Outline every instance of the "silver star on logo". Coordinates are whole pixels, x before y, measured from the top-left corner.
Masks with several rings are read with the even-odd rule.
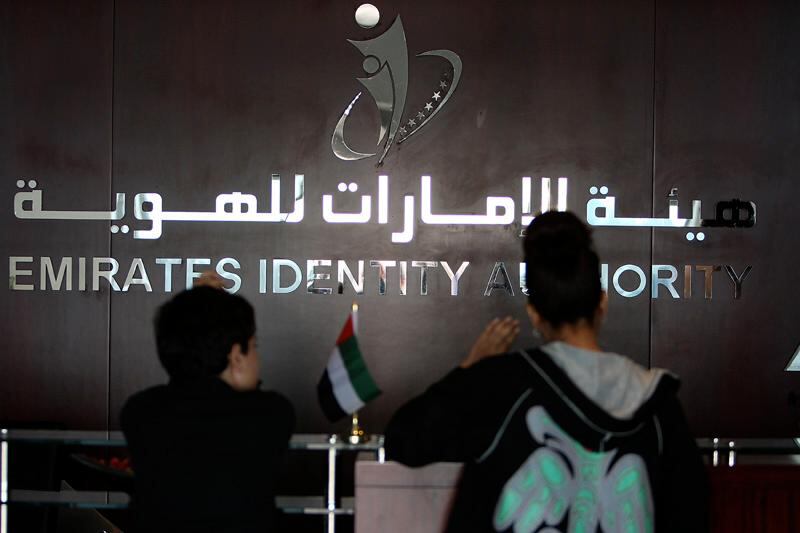
[[[399,132],[401,135],[405,135],[407,132],[406,128],[405,127],[401,127],[399,128]]]
[[[425,106],[424,105],[426,111],[431,111],[433,106],[432,105],[429,101]]]
[[[418,112],[417,117],[417,118],[421,120],[424,119],[425,115],[421,112]]]
[[[432,97],[432,98],[438,102],[439,99],[441,98],[440,93],[441,92],[435,92]]]
[[[416,121],[412,119],[410,119],[408,123],[409,126],[412,127],[416,126]]]
[[[440,88],[445,89],[447,87],[447,83],[445,81],[441,81],[439,85],[440,85]]]

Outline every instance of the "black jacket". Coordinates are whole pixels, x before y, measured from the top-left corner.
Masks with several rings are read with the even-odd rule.
[[[707,530],[707,482],[704,467],[676,396],[679,383],[672,375],[663,374],[651,394],[628,421],[613,417],[585,395],[546,353],[538,350],[488,358],[467,369],[455,369],[420,396],[407,403],[393,417],[386,430],[387,457],[413,467],[437,461],[466,462],[447,526],[448,532],[535,531],[635,531],[690,532]]]
[[[121,425],[127,440],[135,476],[135,492],[132,503],[139,531],[150,533],[162,531],[236,533],[271,531],[274,518],[274,482],[283,461],[294,426],[293,408],[286,398],[274,392],[237,392],[215,377],[198,382],[174,383],[151,388],[130,397],[121,413]]]

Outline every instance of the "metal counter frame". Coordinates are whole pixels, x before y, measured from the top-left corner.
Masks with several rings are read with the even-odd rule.
[[[9,476],[9,455],[12,442],[71,445],[76,446],[126,447],[125,439],[121,431],[77,431],[0,429],[0,533],[9,533],[9,504],[52,505],[91,509],[126,508],[131,498],[123,492],[89,491],[44,491],[19,489],[11,490]],[[343,452],[374,452],[378,461],[383,462],[385,458],[382,435],[373,436],[362,442],[351,442],[349,437],[319,434],[296,434],[290,439],[289,450],[299,450],[327,452],[327,490],[325,496],[276,496],[276,506],[288,514],[326,515],[326,528],[328,533],[335,533],[336,517],[340,515],[354,515],[354,498],[341,498],[341,506],[336,504],[336,486],[337,456]]]
[[[126,508],[130,499],[125,492],[85,491],[39,491],[19,489],[11,490],[9,478],[9,465],[10,443],[19,442],[81,446],[123,447],[127,444],[121,431],[81,431],[0,429],[0,533],[9,533],[9,505],[15,503],[37,505],[55,505],[79,508],[107,509],[112,508]],[[374,452],[379,463],[385,461],[384,437],[376,434],[363,442],[351,442],[349,437],[319,434],[295,434],[290,440],[288,449],[327,452],[327,490],[324,496],[276,496],[276,506],[289,514],[323,515],[327,517],[326,528],[328,533],[335,533],[336,517],[340,515],[353,515],[355,511],[355,498],[341,498],[341,505],[337,506],[336,484],[337,456],[343,452],[361,451]],[[713,466],[735,466],[739,455],[746,457],[744,463],[762,463],[771,460],[781,464],[800,464],[800,438],[763,439],[749,438],[715,438],[697,438],[697,446]]]

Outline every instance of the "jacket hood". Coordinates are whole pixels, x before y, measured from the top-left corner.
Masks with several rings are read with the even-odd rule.
[[[569,378],[580,391],[607,413],[617,419],[630,420],[641,407],[651,399],[659,384],[665,376],[677,378],[666,370],[659,368],[647,369],[628,358],[615,353],[594,351],[578,348],[563,342],[557,341],[539,347]]]

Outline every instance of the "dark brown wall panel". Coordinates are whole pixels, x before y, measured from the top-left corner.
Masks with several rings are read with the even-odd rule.
[[[463,80],[448,107],[417,137],[392,151],[379,171],[374,160],[344,163],[331,154],[330,137],[341,112],[360,88],[354,78],[362,74],[360,55],[345,39],[365,39],[384,30],[361,31],[353,22],[354,3],[196,3],[190,13],[178,2],[117,2],[115,85],[115,191],[161,193],[169,210],[209,210],[220,192],[253,192],[264,202],[270,173],[280,173],[288,186],[294,173],[306,174],[306,216],[301,225],[165,223],[163,236],[155,242],[115,235],[112,247],[124,270],[136,256],[143,258],[155,288],[151,295],[139,287],[112,296],[111,409],[115,416],[128,394],[165,379],[154,353],[149,317],[163,299],[163,267],[154,268],[155,257],[183,257],[173,281],[183,278],[186,257],[212,258],[234,257],[242,263],[243,294],[256,305],[265,384],[287,393],[298,409],[300,431],[328,431],[316,402],[315,387],[353,297],[349,285],[344,295],[258,294],[258,261],[262,258],[367,260],[371,259],[472,261],[456,298],[449,295],[449,282],[441,268],[431,272],[430,296],[419,296],[419,270],[409,267],[408,296],[398,295],[396,268],[390,271],[388,296],[378,295],[375,269],[367,267],[366,294],[361,297],[361,344],[384,395],[363,410],[368,428],[379,430],[399,403],[419,392],[459,361],[490,317],[511,314],[525,321],[524,300],[515,284],[521,252],[518,223],[504,228],[432,227],[419,224],[412,244],[391,245],[389,234],[400,229],[403,193],[419,195],[420,175],[432,174],[436,209],[480,213],[487,195],[511,195],[518,203],[521,176],[570,177],[569,206],[582,210],[593,183],[626,184],[628,206],[649,212],[651,189],[652,24],[652,7],[636,3],[612,6],[565,5],[548,2],[515,4],[511,15],[484,2],[393,3],[379,6],[386,24],[400,13],[405,27],[410,57],[409,106],[421,106],[439,80],[441,64],[413,57],[421,51],[444,48],[456,51],[464,61]],[[322,223],[321,194],[334,192],[339,181],[356,181],[365,193],[374,194],[378,173],[391,176],[390,225],[338,226]],[[607,331],[609,346],[647,362],[648,299],[615,299]],[[633,232],[624,241],[598,231],[601,251],[611,262],[646,264],[650,254],[649,232]],[[352,145],[368,147],[378,123],[368,100],[353,111]],[[517,295],[483,294],[493,263],[506,260]],[[518,346],[535,344],[526,326]]]
[[[603,345],[643,363],[672,368],[683,377],[683,399],[693,427],[698,434],[788,435],[797,428],[786,402],[797,381],[783,370],[799,342],[792,314],[798,294],[791,276],[799,255],[792,227],[798,165],[798,7],[782,2],[616,2],[599,5],[582,2],[393,2],[380,5],[382,26],[361,30],[352,19],[358,2],[117,2],[6,3],[0,9],[0,166],[7,199],[19,192],[17,180],[37,179],[45,209],[110,210],[114,193],[127,194],[126,233],[111,234],[109,222],[19,220],[9,199],[1,215],[3,263],[11,256],[33,257],[34,274],[15,281],[35,284],[35,291],[4,290],[0,306],[6,350],[0,361],[0,418],[59,420],[76,427],[114,426],[123,401],[134,391],[166,380],[155,355],[151,321],[156,307],[184,285],[187,258],[238,259],[243,295],[256,305],[264,383],[287,394],[297,406],[300,431],[329,431],[316,404],[314,388],[353,298],[361,304],[361,345],[384,395],[363,410],[368,429],[380,430],[394,409],[457,363],[490,317],[512,314],[525,323],[524,298],[518,290],[519,222],[503,227],[427,226],[418,221],[411,244],[391,244],[390,234],[401,227],[404,194],[420,195],[420,175],[432,175],[435,211],[479,213],[487,196],[511,196],[519,207],[522,176],[534,178],[534,207],[539,203],[538,178],[569,177],[569,207],[584,218],[591,187],[607,186],[621,217],[667,217],[667,192],[677,186],[682,216],[689,213],[692,198],[703,201],[703,215],[711,218],[715,201],[739,198],[757,203],[758,221],[751,229],[708,228],[704,242],[686,240],[687,229],[596,228],[595,237],[610,278],[623,265],[638,265],[648,276],[645,292],[629,299],[610,286],[610,312],[602,334]],[[392,150],[380,169],[373,159],[345,163],[331,154],[330,139],[337,119],[361,87],[362,57],[345,39],[369,39],[384,31],[397,14],[403,18],[410,61],[407,111],[423,106],[438,83],[444,63],[415,54],[442,47],[459,53],[464,65],[462,82],[447,106],[420,134]],[[269,202],[269,178],[274,172],[282,175],[286,210],[295,172],[306,175],[306,212],[302,224],[165,222],[160,240],[135,239],[133,232],[150,226],[132,215],[135,194],[160,193],[166,210],[211,211],[218,193],[255,193],[263,210]],[[304,268],[307,259],[409,261],[408,295],[399,295],[397,269],[390,269],[387,296],[378,295],[376,269],[366,266],[366,293],[355,298],[348,284],[344,294],[272,293],[271,264],[267,294],[259,293],[259,259],[289,258]],[[116,281],[122,285],[135,259],[142,260],[154,291],[139,285],[114,293],[102,279],[100,290],[40,291],[40,257],[63,258],[113,257],[120,263]],[[378,174],[390,175],[390,224],[335,225],[322,222],[321,195],[331,193],[342,210],[357,210],[357,201],[335,192],[338,182],[357,182],[360,194],[376,195]],[[346,129],[348,143],[365,151],[374,143],[379,117],[366,92],[354,109]],[[449,296],[449,280],[440,267],[429,272],[429,296],[419,295],[420,275],[411,260],[471,261],[457,297]],[[713,299],[704,298],[703,265],[753,266],[738,300],[724,271],[713,273]],[[517,293],[482,296],[494,261],[505,261]],[[651,301],[651,264],[676,266],[678,299],[662,288]],[[173,293],[165,293],[165,271],[155,258],[182,258],[172,275]],[[684,298],[683,267],[693,271],[693,294]],[[537,344],[526,325],[516,347]],[[631,290],[637,281],[627,273],[622,287]]]
[[[19,220],[14,217],[12,197],[19,192],[30,192],[27,182],[34,179],[42,193],[42,208],[49,210],[110,210],[111,127],[112,3],[97,1],[72,2],[5,2],[0,9],[0,179],[0,193],[6,200],[0,215],[0,246],[7,280],[0,303],[0,337],[4,339],[0,367],[0,420],[57,421],[78,428],[104,428],[107,422],[108,320],[109,291],[77,291],[77,258],[109,256],[109,223],[50,220]],[[63,256],[74,258],[73,291],[40,291],[40,257],[49,256],[58,268]],[[9,256],[33,257],[33,263],[19,264],[19,268],[33,270],[33,276],[18,276],[16,284],[35,286],[33,291],[11,290]],[[17,188],[17,180],[24,180],[25,187]]]
[[[797,232],[793,229],[800,186],[796,176],[800,163],[800,62],[796,53],[800,44],[796,29],[800,14],[797,3],[783,2],[702,2],[657,4],[657,70],[655,210],[665,217],[667,191],[678,186],[683,209],[690,211],[690,199],[702,199],[705,217],[712,217],[714,201],[738,198],[757,203],[757,224],[751,229],[708,228],[705,242],[688,242],[682,231],[655,231],[654,261],[685,265],[733,265],[738,273],[750,264],[752,271],[744,283],[741,298],[734,301],[733,286],[724,272],[713,273],[713,299],[704,299],[702,272],[694,272],[694,295],[688,299],[659,298],[653,305],[652,364],[672,368],[684,378],[683,398],[694,430],[703,434],[792,435],[798,428],[786,401],[790,390],[799,388],[796,374],[783,372],[799,342],[796,314],[799,292],[795,272],[800,255]]]

